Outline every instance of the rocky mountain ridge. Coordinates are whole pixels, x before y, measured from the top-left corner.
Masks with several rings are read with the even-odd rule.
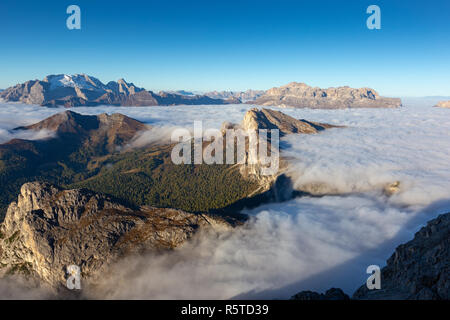
[[[259,97],[263,95],[266,91],[262,90],[255,90],[249,89],[245,91],[213,91],[205,93],[206,96],[216,99],[237,99],[242,102],[250,102],[255,100]]]
[[[150,126],[120,114],[83,115],[68,110],[50,117],[32,125],[17,128],[14,130],[50,131],[54,133],[51,137],[41,140],[31,140],[15,139],[0,145],[0,184],[2,188],[0,195],[0,221],[6,212],[7,206],[14,200],[23,184],[30,181],[43,181],[67,188],[88,188],[94,191],[112,195],[136,205],[148,205],[179,208],[191,212],[207,212],[211,210],[226,210],[236,202],[248,204],[247,199],[264,194],[264,198],[272,198],[271,187],[277,181],[279,174],[267,176],[261,175],[258,166],[209,165],[193,166],[177,166],[171,160],[172,144],[147,145],[137,148],[130,147],[138,133],[151,129]],[[272,119],[279,119],[270,124],[270,128],[279,128],[287,133],[313,133],[317,130],[302,122],[292,118],[283,118],[282,113],[275,111],[253,111],[248,112],[246,117],[251,118],[248,114],[272,115]],[[254,121],[270,121],[262,116]],[[310,129],[302,132],[300,126],[305,126]],[[262,128],[269,126],[261,122],[258,126]],[[289,125],[296,129],[289,132]],[[296,125],[288,124],[289,120]]]
[[[395,251],[387,261],[387,265],[381,270],[381,289],[369,290],[364,283],[353,295],[351,299],[362,300],[450,300],[450,213],[440,215],[436,218],[431,220],[417,232],[412,240],[397,247]],[[293,300],[321,300],[321,295],[315,292],[303,291],[293,296]]]
[[[152,127],[121,114],[82,115],[68,110],[62,113],[56,114],[33,125],[18,128],[14,130],[49,131],[55,133],[50,138],[39,140],[15,139],[0,145],[0,183],[3,191],[0,195],[0,221],[6,212],[6,208],[15,198],[22,184],[31,181],[45,181],[66,188],[88,188],[94,191],[112,195],[136,205],[148,205],[179,208],[190,212],[229,211],[233,204],[249,205],[269,199],[279,199],[282,192],[273,194],[272,188],[275,184],[279,190],[285,190],[284,185],[289,186],[289,181],[282,175],[285,168],[285,162],[281,156],[278,171],[270,175],[262,175],[260,165],[251,165],[248,160],[244,165],[201,165],[196,167],[175,165],[171,160],[171,152],[173,145],[167,142],[143,145],[137,148],[133,148],[133,139]],[[316,133],[334,126],[295,119],[275,110],[265,109],[253,109],[246,112],[241,125],[223,124],[229,128],[254,129],[279,129],[281,135],[290,134],[307,134]],[[285,195],[293,194],[286,190]]]
[[[244,114],[244,118],[240,126],[245,130],[278,129],[281,136],[289,134],[310,134],[317,133],[326,129],[341,127],[328,124],[309,121],[302,119],[296,119],[286,114],[276,110],[264,108],[260,109],[256,108],[252,108]]]
[[[450,108],[450,100],[448,101],[439,101],[435,106],[435,107],[444,108]]]
[[[3,218],[6,207],[16,196],[19,189],[23,183],[35,180],[50,181],[58,185],[64,185],[72,180],[77,176],[76,180],[83,179],[80,173],[98,170],[94,167],[96,162],[89,164],[91,160],[98,157],[102,158],[116,152],[131,141],[134,136],[139,132],[150,129],[150,126],[121,114],[82,115],[68,110],[61,113],[56,114],[35,124],[18,128],[14,130],[27,130],[37,132],[43,130],[55,133],[50,138],[39,140],[31,140],[15,139],[0,145],[0,183],[2,191],[0,195],[0,219]]]
[[[104,153],[111,152],[129,142],[138,132],[152,128],[148,125],[119,113],[109,115],[105,113],[97,115],[83,115],[67,110],[67,111],[56,114],[35,124],[23,127],[16,128],[13,130],[32,130],[36,131],[43,130],[51,131],[56,133],[59,139],[80,140],[84,139],[91,149],[105,149]]]
[[[284,86],[277,87],[267,90],[265,94],[250,103],[265,106],[273,106],[303,108],[328,109],[361,108],[395,108],[401,106],[401,100],[396,98],[389,98],[381,97],[374,89],[368,88],[362,88],[356,89],[348,87],[343,87],[323,89],[316,87],[311,87],[304,83],[292,82]]]
[[[388,98],[379,96],[377,92],[370,88],[357,88],[343,87],[323,89],[309,86],[303,83],[292,82],[284,86],[272,88],[266,91],[262,90],[249,90],[240,92],[228,91],[215,91],[199,94],[182,90],[176,91],[161,91],[157,93],[140,88],[122,79],[104,84],[99,80],[86,74],[68,75],[61,74],[59,75],[50,75],[41,80],[32,80],[6,89],[0,93],[0,98],[9,101],[17,101],[29,104],[37,104],[50,107],[61,106],[69,107],[82,106],[114,105],[119,106],[160,106],[183,105],[217,105],[246,103],[267,106],[330,109],[357,108],[396,108],[402,105],[401,100],[397,98]]]
[[[229,230],[239,221],[228,221],[216,216],[186,213],[180,210],[149,207],[131,208],[112,198],[83,189],[65,190],[46,183],[34,182],[24,184],[16,202],[11,203],[4,221],[0,227],[0,273],[4,275],[17,273],[36,278],[55,288],[64,286],[67,275],[66,271],[69,265],[79,265],[84,280],[88,281],[106,269],[109,265],[125,255],[151,250],[168,250],[179,246],[200,230]]]
[[[179,94],[161,92],[158,94],[138,87],[131,83],[127,83],[124,79],[120,79],[116,82],[111,80],[106,85],[96,78],[85,74],[69,75],[59,74],[61,75],[50,75],[41,80],[31,80],[6,89],[0,93],[0,97],[7,101],[17,101],[29,104],[37,104],[50,107],[59,106],[71,107],[80,106],[114,105],[127,106],[155,106],[159,105],[198,104],[220,104],[235,103],[237,100],[230,100],[214,99],[207,96],[199,95],[188,96]]]

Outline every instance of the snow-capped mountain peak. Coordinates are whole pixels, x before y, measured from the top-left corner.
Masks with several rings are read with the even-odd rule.
[[[85,74],[68,75],[66,74],[61,74],[57,75],[52,75],[48,76],[43,80],[50,83],[50,88],[55,89],[61,87],[70,87],[82,89],[98,91],[101,90],[105,90],[105,85],[101,81],[94,77],[89,76]]]

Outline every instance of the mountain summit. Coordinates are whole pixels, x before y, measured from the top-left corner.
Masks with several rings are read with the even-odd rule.
[[[84,74],[69,75],[63,74],[46,76],[43,80],[31,80],[21,84],[8,88],[0,93],[0,97],[8,101],[19,101],[28,104],[37,104],[50,107],[59,106],[71,107],[80,106],[114,105],[135,106],[175,105],[182,104],[219,104],[236,103],[235,100],[228,101],[221,99],[216,99],[200,95],[188,96],[180,94],[168,94],[164,93],[156,94],[127,82],[123,78],[116,81],[110,81],[105,85],[97,78]]]
[[[106,114],[92,115],[82,115],[68,110],[54,115],[35,124],[29,126],[16,128],[15,130],[45,130],[57,133],[57,137],[73,143],[72,139],[79,141],[84,141],[86,147],[100,149],[105,148],[110,151],[114,150],[119,146],[130,141],[139,131],[149,129],[150,126],[121,114],[116,113],[111,115]]]

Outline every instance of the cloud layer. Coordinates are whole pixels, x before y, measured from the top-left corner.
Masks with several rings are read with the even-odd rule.
[[[393,238],[414,213],[396,208],[392,208],[378,201],[377,196],[361,195],[346,197],[324,197],[319,199],[309,198],[297,199],[281,205],[270,205],[250,211],[254,218],[247,226],[230,233],[199,235],[194,241],[175,251],[166,255],[129,258],[116,266],[112,275],[107,275],[103,284],[92,293],[93,297],[119,298],[180,299],[227,299],[240,295],[245,298],[253,296],[245,292],[267,290],[281,287],[323,273],[325,277],[313,288],[309,287],[304,289],[326,289],[334,285],[338,285],[348,290],[363,282],[366,263],[382,263],[381,259],[372,253],[365,255],[379,245],[384,245],[384,240]],[[353,259],[356,266],[360,266],[360,274],[351,279],[333,279],[334,273],[333,268]],[[295,293],[288,290],[282,290],[275,295],[266,298],[286,298]],[[303,289],[298,286],[295,290]]]
[[[289,173],[298,189],[313,184],[324,184],[326,190],[344,194],[299,198],[283,203],[266,205],[247,211],[253,218],[247,225],[231,233],[211,234],[200,234],[191,242],[172,252],[159,256],[147,255],[128,259],[116,265],[113,272],[106,275],[100,287],[87,293],[91,297],[124,298],[217,298],[248,297],[285,298],[301,290],[324,290],[332,286],[341,287],[350,293],[366,280],[365,268],[371,264],[383,264],[397,245],[410,239],[423,223],[441,213],[450,211],[450,172],[447,167],[450,160],[450,110],[431,108],[431,105],[418,103],[401,109],[331,110],[281,109],[286,113],[297,118],[349,126],[343,129],[332,129],[316,135],[293,135],[282,138],[286,153],[290,158]],[[76,112],[93,114],[119,112],[155,126],[169,128],[160,131],[165,138],[172,127],[192,127],[194,120],[205,120],[204,127],[220,128],[222,121],[240,122],[248,106],[191,106],[139,108],[113,107],[78,108]],[[0,108],[0,130],[37,121],[61,110],[4,103]],[[390,198],[381,191],[384,185],[400,180],[400,190]],[[152,141],[155,137],[150,130],[135,138],[136,145]],[[21,118],[16,117],[21,109]]]

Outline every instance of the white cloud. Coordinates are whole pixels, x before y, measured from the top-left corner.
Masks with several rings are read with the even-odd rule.
[[[47,130],[37,130],[39,131],[32,130],[14,130],[14,131],[2,129],[0,127],[0,143],[4,143],[14,139],[38,140],[51,138],[55,136],[55,132]]]
[[[254,218],[250,223],[232,233],[215,235],[201,234],[195,240],[172,252],[156,256],[148,255],[128,259],[115,266],[115,270],[92,296],[114,298],[227,298],[242,294],[247,298],[263,290],[276,290],[265,294],[267,298],[286,297],[300,290],[323,290],[333,286],[343,287],[349,294],[366,279],[365,268],[371,264],[382,264],[397,245],[410,239],[423,223],[441,213],[450,211],[450,130],[450,110],[431,108],[431,105],[417,105],[399,109],[331,110],[280,109],[295,118],[345,125],[349,128],[329,130],[316,135],[295,135],[284,137],[285,153],[291,157],[289,168],[297,188],[313,183],[326,183],[327,188],[346,194],[331,196],[301,198],[278,204],[270,204],[248,211]],[[116,107],[80,108],[74,111],[91,114],[120,112],[155,126],[170,128],[175,126],[192,127],[194,120],[205,120],[205,127],[219,128],[223,121],[240,122],[248,106],[179,106],[142,108]],[[20,105],[0,106],[0,113],[21,124],[41,119],[58,110],[27,106],[23,118],[16,119]],[[400,180],[400,192],[389,198],[380,191],[383,185]],[[136,137],[136,143],[152,141],[153,137],[151,131]]]

